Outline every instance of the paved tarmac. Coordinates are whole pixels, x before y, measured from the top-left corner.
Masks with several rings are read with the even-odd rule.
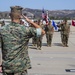
[[[52,45],[51,47],[47,47],[46,39],[45,36],[43,37],[42,50],[36,50],[36,47],[32,47],[32,43],[31,45],[32,40],[30,40],[29,45],[29,51],[28,49],[31,62],[32,68],[33,69],[29,69],[28,71],[28,75],[75,75],[75,27],[72,27],[71,25],[71,30],[69,38],[69,42],[68,43],[69,47],[63,47],[61,43],[61,41],[60,32],[54,32],[53,38]]]

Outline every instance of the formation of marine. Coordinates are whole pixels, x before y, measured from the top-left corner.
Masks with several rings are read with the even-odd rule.
[[[47,25],[47,23],[43,24],[43,20],[39,19],[37,19],[33,21],[35,22],[35,23],[41,26],[41,28],[45,30],[46,34],[47,46],[50,47],[52,46],[52,41],[54,30],[54,28],[50,20],[48,23]],[[61,32],[61,38],[62,46],[64,47],[68,47],[68,41],[70,29],[70,25],[67,24],[67,20],[63,20],[63,22],[58,25],[56,25],[60,28],[61,28],[60,34]],[[32,45],[34,48],[35,46],[37,50],[41,50],[42,45],[42,41],[43,37],[42,34],[39,38],[37,37],[32,37]],[[13,7],[13,6],[9,8],[11,8],[11,12],[17,12],[21,14],[22,14],[22,10],[23,8],[19,6],[15,6]],[[29,24],[25,21],[21,19],[20,25],[21,24],[28,27],[32,25],[30,24]],[[0,27],[4,26],[5,24],[5,22],[3,21],[0,22]]]

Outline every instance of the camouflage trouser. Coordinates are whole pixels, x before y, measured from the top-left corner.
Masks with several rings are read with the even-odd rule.
[[[32,39],[32,43],[35,47],[36,44],[36,40],[37,42],[36,37],[33,37]]]
[[[28,75],[27,70],[23,71],[25,72],[13,73],[3,73],[3,75]]]
[[[69,35],[62,34],[61,36],[61,40],[64,45],[67,45],[68,43],[68,41]]]
[[[42,43],[42,37],[37,37],[37,47],[40,47],[41,49]]]
[[[51,45],[52,41],[53,34],[46,34],[47,44],[47,45]]]

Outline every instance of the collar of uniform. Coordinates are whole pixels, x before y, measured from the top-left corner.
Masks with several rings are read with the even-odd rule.
[[[11,22],[10,25],[15,26],[20,26],[20,24],[15,22]]]

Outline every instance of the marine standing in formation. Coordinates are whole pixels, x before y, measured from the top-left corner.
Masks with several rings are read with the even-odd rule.
[[[68,41],[70,30],[70,26],[67,22],[67,20],[63,20],[63,22],[57,26],[60,27],[61,27],[61,40],[63,47],[68,47]]]
[[[47,46],[50,46],[51,48],[52,41],[54,30],[54,29],[52,25],[50,20],[47,26],[46,24],[45,32],[46,30],[46,36],[47,42]]]
[[[41,50],[42,44],[42,36],[43,35],[37,37],[37,50]],[[40,19],[39,21],[38,19],[37,23],[42,29],[42,25]]]

